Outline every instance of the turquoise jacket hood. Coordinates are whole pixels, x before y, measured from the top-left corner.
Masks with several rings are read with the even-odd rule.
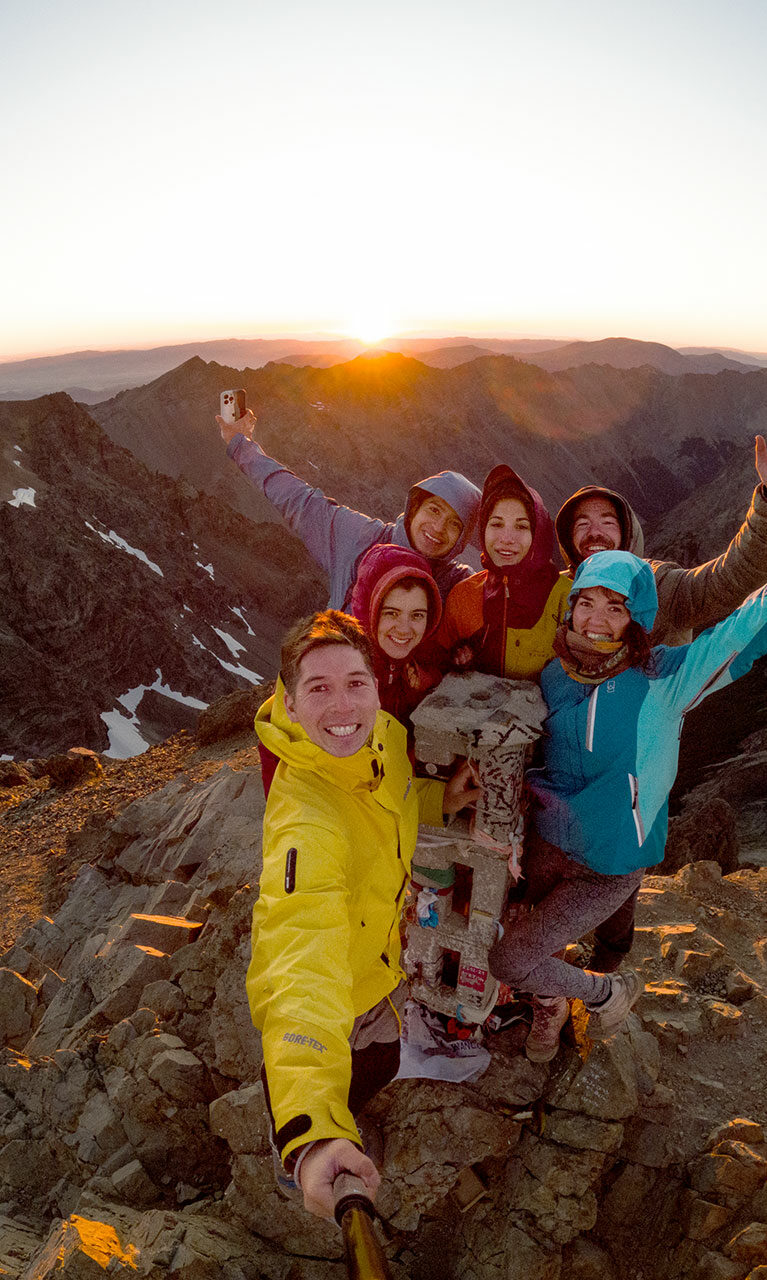
[[[633,620],[649,633],[652,629],[658,609],[658,599],[654,575],[650,564],[629,552],[621,551],[601,551],[592,555],[579,565],[568,597],[571,609],[579,592],[586,588],[601,586],[615,591],[625,597],[626,606]]]

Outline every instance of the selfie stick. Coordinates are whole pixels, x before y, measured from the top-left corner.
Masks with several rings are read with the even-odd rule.
[[[373,1222],[376,1215],[373,1203],[362,1180],[346,1172],[342,1172],[336,1178],[333,1185],[335,1204],[335,1219],[342,1232],[347,1273],[351,1280],[391,1280],[391,1274],[384,1254],[373,1229]]]

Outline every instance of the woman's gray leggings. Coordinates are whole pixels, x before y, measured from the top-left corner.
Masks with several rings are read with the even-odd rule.
[[[610,993],[610,980],[604,975],[580,969],[560,959],[556,954],[611,916],[642,882],[643,868],[625,875],[602,875],[577,862],[532,832],[525,851],[524,869],[528,884],[526,903],[534,908],[504,925],[504,934],[490,951],[490,966],[494,975],[516,989],[531,992],[544,998],[563,996],[578,998],[589,1004],[601,1001]]]

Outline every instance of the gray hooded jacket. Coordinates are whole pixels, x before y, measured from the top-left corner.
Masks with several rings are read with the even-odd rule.
[[[304,481],[264,452],[258,444],[239,433],[230,442],[227,453],[251,481],[258,486],[329,577],[331,591],[327,607],[344,609],[349,603],[358,563],[364,553],[375,543],[391,543],[413,549],[408,536],[409,520],[420,503],[423,491],[441,498],[455,510],[464,526],[453,551],[458,556],[468,543],[475,528],[481,496],[480,490],[460,473],[444,471],[421,481],[410,489],[405,510],[394,522],[386,522],[341,505]],[[442,558],[429,561],[443,601],[454,585],[476,571],[452,558]]]

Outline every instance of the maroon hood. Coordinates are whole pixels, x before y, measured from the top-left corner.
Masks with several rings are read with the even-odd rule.
[[[479,536],[482,553],[482,565],[492,574],[503,575],[509,579],[510,584],[519,576],[521,586],[524,580],[535,575],[553,562],[554,544],[554,524],[539,494],[524,482],[512,468],[501,463],[490,471],[484,483],[479,520]],[[503,499],[517,497],[523,504],[531,519],[533,539],[530,549],[522,562],[518,565],[501,569],[494,565],[487,553],[485,546],[485,535],[487,523],[497,502]]]
[[[385,596],[401,579],[413,577],[419,580],[426,592],[429,610],[425,639],[435,631],[441,619],[442,605],[440,594],[427,559],[415,551],[392,544],[376,544],[369,549],[361,559],[351,597],[351,612],[359,620],[377,648],[376,640],[380,610]]]

